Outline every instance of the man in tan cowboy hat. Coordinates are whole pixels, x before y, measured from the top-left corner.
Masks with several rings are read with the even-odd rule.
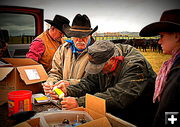
[[[159,22],[155,22],[148,25],[143,28],[140,32],[140,36],[146,37],[149,36],[155,36],[160,35],[160,38],[158,42],[161,46],[164,54],[168,54],[172,56],[169,60],[165,61],[163,65],[161,67],[156,79],[155,85],[155,89],[154,93],[153,102],[158,104],[158,108],[154,121],[153,126],[156,127],[171,126],[176,127],[180,127],[180,100],[179,102],[180,94],[180,9],[173,9],[171,10],[167,10],[162,13],[161,17]],[[170,116],[173,115],[175,121],[167,120],[171,118],[172,117]]]
[[[55,15],[54,19],[52,20],[50,20],[46,19],[45,21],[51,25],[50,29],[48,29],[33,40],[30,46],[29,51],[26,55],[27,58],[31,58],[40,63],[43,65],[47,73],[52,67],[52,59],[54,55],[55,52],[62,43],[62,40],[61,40],[64,35],[65,34],[63,29],[63,25],[67,25],[66,26],[69,24],[69,20],[63,16],[59,15]]]
[[[85,94],[89,93],[106,100],[106,110],[110,113],[125,120],[138,126],[139,127],[150,127],[153,119],[153,113],[154,107],[152,101],[154,87],[154,83],[156,75],[151,66],[143,56],[140,52],[133,47],[129,45],[115,44],[107,40],[100,41],[96,41],[92,45],[88,47],[88,51],[89,61],[85,69],[88,74],[87,76],[81,79],[80,83],[74,85],[66,86],[62,84],[58,86],[64,93],[66,97],[61,102],[63,108],[68,109],[75,108],[79,106],[85,106]]]
[[[94,39],[92,38],[92,34],[98,29],[98,25],[93,29],[91,28],[91,24],[89,18],[85,15],[77,14],[74,18],[71,27],[67,25],[63,26],[65,27],[64,32],[65,32],[67,36],[72,38],[72,40],[69,40],[65,43],[59,47],[54,56],[52,63],[52,68],[49,73],[47,81],[45,82],[43,86],[45,93],[45,94],[49,94],[49,92],[51,92],[53,83],[55,87],[57,85],[60,83],[64,83],[67,85],[73,84],[77,84],[80,80],[81,78],[85,76],[85,68],[88,62],[88,60],[87,47],[93,43]],[[52,96],[56,98],[56,97],[55,93],[50,93],[53,95]]]

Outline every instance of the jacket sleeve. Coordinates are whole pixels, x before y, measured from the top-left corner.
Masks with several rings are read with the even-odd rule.
[[[63,63],[62,65],[63,61],[62,60],[62,55],[61,57],[62,53],[61,46],[60,46],[55,53],[52,61],[52,68],[48,73],[48,77],[47,81],[51,81],[55,83],[56,82],[63,79],[62,69],[63,67],[62,68]]]
[[[100,91],[98,84],[98,75],[94,75],[88,74],[88,75],[80,80],[79,84],[73,85],[68,86],[67,89],[67,95],[70,96],[74,97],[78,97],[77,99],[79,106],[85,106],[85,97],[86,93],[92,94],[92,95],[99,91]]]
[[[26,55],[27,58],[30,58],[36,61],[40,61],[38,60],[41,59],[41,57],[45,50],[45,47],[41,39],[36,39],[31,43],[28,53]]]

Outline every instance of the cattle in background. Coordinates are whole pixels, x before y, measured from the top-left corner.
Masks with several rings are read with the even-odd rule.
[[[128,44],[135,47],[136,48],[141,49],[139,50],[143,49],[143,51],[147,51],[146,50],[148,46],[147,42],[143,39],[120,39],[116,40],[110,40],[114,43]]]
[[[111,40],[112,42],[116,44],[116,43],[127,44],[129,43],[127,41],[129,40],[125,39],[118,39],[116,40]]]
[[[158,44],[156,39],[149,39],[151,51],[156,51],[157,49],[157,45],[158,47],[157,43]]]
[[[116,40],[110,40],[114,43],[128,44],[132,46],[133,46],[138,49],[140,49],[140,51],[142,50],[143,52],[147,52],[147,49],[149,49],[154,52],[157,51],[160,53],[162,53],[162,49],[160,45],[158,43],[158,39],[120,39]]]
[[[138,48],[139,50],[140,48],[140,52],[142,48],[143,52],[145,51],[146,52],[148,51],[146,50],[148,46],[148,44],[146,40],[144,39],[133,39],[134,45],[134,47]]]
[[[158,44],[158,53],[163,53],[163,52],[162,48],[160,44]]]

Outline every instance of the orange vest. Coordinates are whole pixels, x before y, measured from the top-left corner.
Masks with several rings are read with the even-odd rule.
[[[48,30],[44,32],[37,37],[38,38],[42,39],[42,41],[45,47],[45,50],[41,57],[41,58],[38,62],[42,64],[44,67],[47,73],[52,67],[52,61],[54,54],[60,45],[60,42],[57,42],[52,39],[48,33]]]

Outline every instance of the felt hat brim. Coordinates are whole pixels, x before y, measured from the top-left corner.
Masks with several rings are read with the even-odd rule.
[[[106,62],[105,62],[101,64],[94,64],[89,61],[87,65],[86,66],[85,71],[90,74],[96,74],[101,72]]]
[[[64,32],[66,33],[67,37],[79,37],[80,38],[85,37],[89,35],[92,35],[98,28],[98,26],[97,26],[93,29],[86,29],[88,30],[82,29],[74,29],[69,26],[65,25],[64,24],[65,29],[64,27]]]
[[[180,32],[180,24],[177,24],[172,22],[164,21],[165,22],[161,21],[163,22],[157,22],[150,24],[146,26],[140,31],[139,35],[143,37],[148,37],[155,36],[159,35],[160,32]]]
[[[64,35],[65,33],[65,36],[67,36],[63,29],[65,28],[63,28],[64,24],[63,26],[59,26],[61,25],[56,23],[52,20],[45,19],[47,20],[43,20],[45,21],[50,24],[50,25],[55,27],[60,30]],[[67,26],[69,25],[64,25]]]

